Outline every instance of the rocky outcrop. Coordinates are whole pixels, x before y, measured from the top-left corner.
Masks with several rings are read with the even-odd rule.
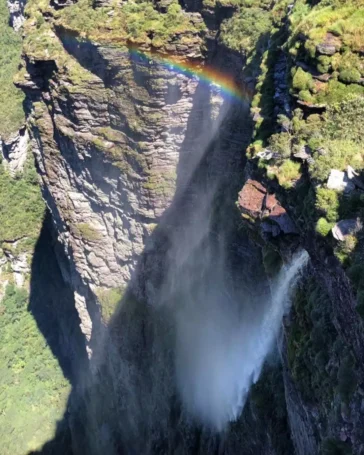
[[[355,189],[355,185],[349,180],[351,180],[348,176],[346,172],[343,172],[338,170],[332,169],[334,170],[331,170],[327,184],[328,189],[333,189],[339,191],[343,191],[347,193],[349,193]]]
[[[342,220],[335,224],[335,225],[332,229],[332,233],[335,239],[340,241],[344,241],[347,236],[357,234],[362,228],[363,227],[360,219],[350,219],[346,220]]]
[[[29,136],[28,132],[24,126],[17,132],[11,135],[5,139],[0,139],[0,149],[3,161],[5,168],[9,170],[10,173],[13,177],[17,173],[22,171],[28,155],[29,141]]]
[[[18,251],[17,247],[19,243],[18,239],[13,241],[6,241],[1,244],[0,253],[0,301],[3,296],[5,288],[9,282],[14,282],[16,286],[21,287],[25,284],[26,280],[30,273],[31,254],[28,252],[21,249]]]
[[[297,234],[298,232],[290,217],[277,199],[274,194],[269,194],[267,190],[262,184],[255,180],[248,179],[239,194],[238,204],[243,216],[249,221],[253,222],[255,230],[260,227],[263,236],[269,235],[275,237],[281,234]]]
[[[60,63],[47,57],[47,61],[35,57],[17,80],[17,85],[23,88],[31,102],[29,116],[31,140],[42,182],[43,194],[52,214],[58,236],[71,263],[71,272],[68,279],[75,291],[75,300],[81,321],[81,329],[90,343],[94,318],[97,322],[99,310],[96,296],[111,289],[125,287],[129,281],[138,259],[154,228],[174,197],[177,174],[179,189],[184,188],[191,178],[198,157],[184,145],[191,112],[194,108],[196,126],[210,119],[210,115],[218,118],[223,101],[218,87],[210,89],[200,87],[197,79],[172,71],[167,67],[123,47],[119,48],[87,43],[74,39],[64,28],[58,28],[53,40],[67,51],[68,68],[55,68]],[[170,49],[196,60],[201,57],[200,42],[197,38],[185,45],[170,45]],[[182,162],[189,161],[191,165],[181,166]],[[206,114],[206,108],[211,110],[211,114]]]
[[[26,0],[7,0],[7,3],[10,14],[10,22],[15,31],[19,31],[23,24],[25,19],[24,16],[24,10],[26,2]]]
[[[324,40],[318,44],[316,48],[318,53],[322,55],[329,56],[331,56],[335,54],[341,48],[342,44],[341,39],[331,33],[327,33]]]
[[[111,321],[112,351],[120,349],[125,358],[138,349],[142,353],[135,369],[146,367],[155,372],[151,351],[164,326],[157,322],[153,332],[148,305],[159,303],[155,297],[170,264],[172,254],[168,249],[176,237],[185,235],[184,223],[194,208],[203,221],[210,216],[207,207],[220,215],[219,228],[208,234],[220,238],[222,223],[226,230],[237,230],[239,215],[237,211],[227,221],[222,215],[238,192],[236,181],[243,186],[239,194],[238,207],[244,224],[260,246],[273,249],[286,260],[300,244],[309,252],[315,273],[322,282],[332,302],[330,321],[339,338],[362,360],[362,327],[356,314],[354,298],[346,276],[323,242],[295,210],[301,201],[290,199],[291,193],[262,177],[262,169],[251,172],[244,185],[242,171],[243,149],[249,141],[252,129],[243,106],[225,102],[220,88],[176,69],[180,65],[198,69],[204,59],[212,58],[217,70],[227,68],[239,80],[245,59],[239,52],[230,53],[217,42],[220,22],[234,13],[234,6],[209,7],[205,5],[203,15],[210,28],[207,33],[207,54],[202,53],[202,34],[180,32],[157,51],[151,47],[153,32],[145,42],[131,46],[114,35],[108,44],[107,39],[115,11],[110,11],[106,26],[100,28],[97,40],[65,23],[55,20],[44,37],[48,46],[36,47],[37,39],[27,41],[24,64],[16,83],[27,95],[28,123],[32,148],[35,155],[44,198],[51,212],[59,248],[60,267],[63,277],[74,293],[72,301],[77,311],[89,356],[95,351],[94,373],[104,379],[102,356],[95,347],[104,335],[101,321],[104,309],[101,296],[127,287],[133,298],[123,300],[130,313]],[[312,405],[302,393],[302,379],[292,365],[288,354],[300,344],[290,342],[296,334],[287,318],[285,325],[287,341],[282,348],[286,401],[293,443],[297,454],[318,453],[323,441],[329,437],[351,440],[356,450],[360,450],[360,388],[351,403],[352,416],[339,419],[340,398],[324,406]],[[323,153],[294,139],[294,133],[314,111],[316,116],[326,108],[326,104],[293,99],[290,92],[290,57],[280,48],[267,64],[269,80],[259,82],[269,100],[260,99],[254,120],[264,127],[283,115],[285,124],[273,130],[289,134],[293,147],[291,168],[284,168],[284,152],[273,152],[264,144],[257,155],[265,164],[274,160],[296,182],[295,168],[311,168]],[[358,176],[338,171],[340,183],[326,186],[339,190],[360,188]],[[247,253],[248,245],[240,238],[232,248],[240,258],[236,263],[253,263],[257,255]],[[328,36],[315,49],[324,56],[335,54],[339,45],[334,37]],[[191,23],[202,24],[201,3],[191,0],[185,7],[194,13],[184,13]],[[331,79],[331,74],[312,70],[314,82],[298,81],[318,90]],[[206,205],[199,195],[211,189],[220,195]],[[164,14],[170,5],[170,1],[155,1],[156,10]],[[325,368],[337,367],[341,361],[331,353]],[[264,453],[275,453],[269,434],[264,444]],[[53,1],[54,8],[63,11],[72,1]],[[119,361],[116,381],[122,382],[124,364]],[[170,371],[166,370],[167,383],[155,385],[162,395],[167,387]],[[147,384],[144,393],[152,410],[154,403]],[[94,1],[94,6],[113,6],[108,0]],[[294,105],[302,107],[292,127]],[[115,433],[121,438],[120,419],[115,419]],[[19,162],[18,153],[7,153],[9,161]],[[315,321],[305,325],[309,338]],[[30,19],[28,26],[37,34],[36,26]],[[346,227],[341,224],[337,228],[342,236]],[[111,430],[105,425],[106,440]],[[131,376],[132,388],[138,382]],[[46,23],[50,25],[54,19],[49,16]],[[175,256],[184,255],[178,248]],[[129,329],[132,338],[125,340]],[[312,72],[305,62],[304,70]],[[167,63],[172,53],[173,64]],[[312,124],[318,121],[311,115]]]

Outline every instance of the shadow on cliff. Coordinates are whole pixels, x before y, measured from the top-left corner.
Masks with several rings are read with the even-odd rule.
[[[30,299],[28,309],[32,314],[37,323],[38,327],[59,363],[65,377],[73,383],[74,369],[71,363],[75,361],[76,352],[78,357],[77,362],[81,361],[80,353],[84,344],[82,335],[80,331],[78,315],[75,306],[72,290],[64,281],[54,249],[55,243],[52,237],[52,221],[48,211],[45,217],[40,235],[36,245],[31,267]]]
[[[63,279],[61,270],[58,261],[62,259],[58,250],[57,258],[55,253],[56,243],[52,235],[52,220],[48,211],[44,219],[40,235],[36,244],[31,267],[30,296],[28,310],[33,316],[47,344],[58,361],[64,376],[74,385],[79,369],[86,365],[85,346],[79,325],[79,320],[75,305],[72,291]],[[71,444],[67,413],[57,424],[55,438],[43,447],[42,454],[48,454],[66,455],[72,453],[70,449]]]
[[[252,283],[264,273],[261,267],[260,253],[238,229],[240,216],[235,204],[236,195],[242,184],[244,160],[243,150],[250,138],[249,107],[229,100],[223,101],[217,118],[211,108],[211,88],[199,83],[195,93],[184,142],[180,148],[175,196],[147,241],[125,294],[113,316],[103,339],[93,340],[95,348],[91,365],[92,375],[81,397],[77,397],[72,406],[73,443],[76,453],[99,454],[191,454],[204,453],[209,454],[238,453],[240,448],[251,436],[240,429],[244,422],[236,423],[228,439],[226,434],[220,437],[187,417],[178,397],[174,367],[175,323],[173,308],[184,302],[186,286],[193,295],[211,295],[211,289],[218,289],[221,256],[226,256],[227,266],[225,279],[231,295],[249,295],[249,301],[258,304],[258,295],[269,294],[263,279],[259,289]],[[192,243],[193,261],[188,257],[183,265],[184,273],[172,275],[177,279],[170,291],[166,279],[187,242]],[[267,440],[257,427],[252,433],[258,452],[262,453]],[[212,255],[208,264],[204,262],[206,251],[211,251]],[[209,227],[200,238],[200,223]],[[197,227],[192,232],[191,225]]]
[[[244,282],[244,293],[250,296],[268,293],[268,286],[265,282],[256,290],[256,277],[263,275],[260,253],[238,229],[240,216],[234,202],[243,182],[244,150],[250,140],[251,128],[248,105],[224,98],[217,117],[211,104],[212,87],[200,82],[195,92],[184,141],[180,149],[175,196],[147,241],[125,294],[106,329],[91,341],[94,352],[90,368],[81,373],[75,384],[71,366],[56,340],[72,339],[77,347],[79,330],[75,326],[74,303],[66,285],[59,287],[52,281],[60,272],[47,265],[44,246],[52,243],[47,219],[38,244],[32,269],[32,292],[30,308],[66,375],[72,380],[73,388],[64,419],[58,426],[55,438],[44,446],[37,454],[49,454],[72,453],[90,455],[109,454],[207,454],[238,453],[247,441],[253,439],[256,453],[264,453],[268,438],[250,418],[244,417],[235,424],[229,434],[218,437],[186,417],[178,398],[173,360],[174,324],[169,305],[159,301],[164,278],[173,259],[173,247],[181,234],[181,242],[188,228],[188,223],[195,223],[207,213],[209,228],[196,249],[202,255],[210,243],[214,258],[206,270],[199,272],[193,263],[190,287],[191,293],[201,291],[201,279],[205,288],[213,287],[216,274],[214,261],[218,261],[222,245],[228,264],[226,282],[232,285],[231,292],[240,291]],[[58,322],[64,317],[51,305],[44,310],[44,299],[49,286],[53,287],[53,293],[63,295],[69,309],[69,332]],[[183,280],[177,285],[175,297],[177,301],[184,285]],[[46,289],[39,289],[36,278],[47,281]],[[72,436],[62,429],[70,420]],[[242,429],[250,419],[250,435]],[[57,337],[48,326],[54,326]]]

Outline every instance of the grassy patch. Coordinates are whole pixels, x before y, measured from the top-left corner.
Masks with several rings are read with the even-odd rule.
[[[147,181],[143,184],[144,188],[150,190],[153,194],[167,197],[168,198],[173,196],[175,188],[176,180],[176,175],[175,171],[164,172],[149,171]]]
[[[161,13],[156,10],[152,2],[146,1],[132,1],[124,3],[115,8],[105,8],[93,9],[91,0],[82,0],[67,8],[63,9],[57,13],[58,23],[67,29],[76,31],[80,37],[108,43],[121,43],[131,42],[137,44],[148,44],[158,48],[163,46],[181,34],[186,35],[181,39],[188,43],[188,39],[202,31],[203,27],[196,27],[175,0],[169,6],[166,13]],[[108,14],[112,9],[114,14]]]
[[[124,293],[124,288],[114,288],[110,289],[102,289],[97,292],[96,293],[101,306],[101,312],[103,320],[107,323],[109,322],[117,307],[117,305],[123,297]]]
[[[292,188],[297,180],[301,177],[301,167],[300,163],[293,161],[287,158],[281,165],[277,166],[268,166],[268,177],[271,178],[277,177],[279,183],[283,188],[288,189]]]
[[[15,33],[13,29],[9,26],[9,12],[6,4],[6,0],[0,0],[0,136],[6,137],[10,134],[18,130],[25,120],[22,104],[24,97],[21,91],[14,86],[12,81],[17,71],[20,62],[21,46],[21,38],[20,34]]]
[[[45,206],[42,198],[37,176],[32,157],[29,157],[25,166],[24,173],[12,178],[0,163],[0,216],[1,220],[0,227],[0,243],[23,238],[28,238],[27,246],[27,250],[31,250],[37,239],[43,220]]]
[[[92,242],[94,242],[102,239],[102,234],[94,228],[94,227],[87,223],[78,223],[76,228],[79,232],[83,239]]]
[[[3,299],[0,304],[0,426],[1,454],[6,455],[23,455],[32,450],[40,449],[44,443],[53,438],[57,420],[61,419],[65,410],[70,387],[69,383],[64,378],[61,370],[49,347],[40,333],[33,317],[27,310],[28,296],[26,290],[17,288],[13,285],[8,285]]]

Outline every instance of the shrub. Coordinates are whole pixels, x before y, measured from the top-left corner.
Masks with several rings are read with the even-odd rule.
[[[287,159],[278,169],[277,176],[279,184],[284,188],[288,189],[292,187],[294,183],[300,176],[300,167],[301,169],[300,163]]]
[[[302,68],[298,67],[293,76],[293,78],[292,85],[295,90],[300,91],[308,90],[312,88],[313,88],[313,79],[311,75],[307,72],[305,72]]]
[[[361,143],[362,139],[362,119],[364,115],[364,97],[354,97],[353,99],[349,99],[339,104],[334,104],[327,107],[327,119],[325,131],[330,138],[335,139],[343,139]]]
[[[333,222],[337,221],[338,217],[339,201],[337,192],[334,190],[323,188],[318,188],[316,194],[316,207],[319,211],[323,212],[326,216],[326,218],[329,222]]]
[[[289,158],[291,154],[291,136],[290,134],[285,132],[285,133],[274,134],[270,137],[269,141],[269,145],[272,150],[273,151],[278,153],[284,158]]]
[[[299,98],[303,101],[309,103],[314,103],[315,100],[313,96],[309,90],[301,90],[299,93]]]
[[[256,52],[262,52],[268,39],[268,33],[271,29],[272,23],[271,17],[269,12],[255,7],[253,8],[242,9],[231,18],[222,23],[220,36],[223,43],[232,49],[244,52],[244,53],[248,54],[253,51]]]
[[[317,60],[318,60],[317,70],[321,73],[327,73],[330,69],[331,65],[331,61],[330,57],[326,56],[319,56]]]
[[[342,71],[341,71],[339,75],[339,79],[343,82],[348,83],[357,83],[361,79],[361,75],[359,71],[355,69],[346,69]]]
[[[349,100],[355,97],[364,96],[364,87],[356,84],[347,85],[340,82],[334,79],[331,79],[326,86],[326,90],[320,91],[316,96],[317,103],[331,104],[340,103],[344,101]]]
[[[316,232],[320,234],[320,235],[324,237],[328,235],[332,228],[334,224],[333,223],[329,223],[325,218],[320,218],[317,223],[316,226]]]

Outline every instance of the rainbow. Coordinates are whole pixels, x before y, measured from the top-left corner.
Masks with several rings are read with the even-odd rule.
[[[138,48],[134,46],[129,46],[128,48],[131,55],[145,62],[150,62],[151,60],[175,72],[184,74],[190,77],[196,77],[201,81],[218,86],[224,94],[231,98],[240,102],[250,103],[253,97],[253,90],[242,84],[238,84],[231,76],[226,73],[219,71],[212,67],[207,65],[203,65],[199,62],[187,61],[181,61],[181,59],[172,55],[165,55],[155,52],[144,53]]]
[[[163,66],[168,70],[184,74],[189,77],[196,77],[200,81],[207,83],[209,86],[212,84],[218,87],[222,93],[231,99],[246,104],[251,102],[254,94],[253,89],[242,83],[238,83],[232,76],[209,65],[204,62],[188,60],[182,60],[181,56],[177,56],[169,54],[162,54],[156,50],[152,51],[145,51],[133,44],[125,44],[120,46],[115,43],[111,44],[112,45],[100,42],[104,45],[124,49],[132,57],[137,58],[138,63],[145,63],[147,66],[152,61]],[[79,42],[76,37],[67,37],[66,41],[71,41],[75,40]],[[83,37],[82,42],[90,42]]]

